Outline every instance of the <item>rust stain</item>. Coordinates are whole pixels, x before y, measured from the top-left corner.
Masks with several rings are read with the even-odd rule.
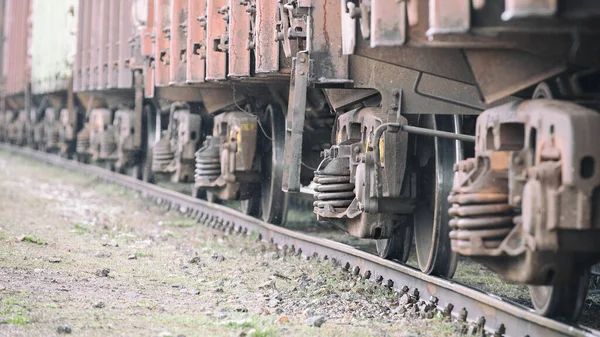
[[[329,30],[327,28],[327,2],[325,1],[323,1],[323,30],[325,41],[326,41],[328,45],[330,42],[329,34]]]
[[[428,283],[427,284],[427,289],[431,295],[435,295],[437,292],[437,287],[435,285]]]

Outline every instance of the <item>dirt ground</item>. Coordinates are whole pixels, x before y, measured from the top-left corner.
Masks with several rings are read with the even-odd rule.
[[[94,336],[120,335],[169,336],[367,336],[452,336],[455,330],[452,324],[439,318],[426,319],[403,317],[405,298],[400,298],[385,288],[349,276],[330,263],[285,256],[273,248],[250,237],[229,236],[197,224],[175,213],[166,211],[124,188],[104,183],[92,177],[77,174],[0,152],[0,336],[45,336],[63,334]]]

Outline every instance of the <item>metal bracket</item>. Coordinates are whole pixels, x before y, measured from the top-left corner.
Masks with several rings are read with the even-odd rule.
[[[464,33],[470,29],[471,0],[450,1],[444,0],[429,0],[429,21],[430,27],[426,33],[428,37],[432,38],[434,35],[439,34]]]
[[[505,0],[505,10],[501,16],[502,20],[507,21],[516,18],[533,17],[531,16],[546,17],[555,15],[558,9],[558,0]]]
[[[300,176],[302,153],[302,143],[306,106],[307,90],[309,78],[309,55],[308,51],[299,51],[293,61],[293,75],[290,82],[290,92],[286,124],[286,132],[284,156],[286,164],[284,167],[282,185],[282,190],[286,192],[299,192],[301,187]]]

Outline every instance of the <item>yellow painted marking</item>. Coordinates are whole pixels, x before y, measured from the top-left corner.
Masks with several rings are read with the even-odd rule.
[[[385,163],[384,162],[384,157],[385,153],[384,148],[385,143],[384,140],[384,135],[382,135],[379,140],[379,145],[380,157],[379,159],[381,164]]]

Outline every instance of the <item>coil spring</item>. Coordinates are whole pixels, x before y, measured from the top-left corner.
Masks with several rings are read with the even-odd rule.
[[[90,147],[90,132],[88,128],[85,128],[77,134],[76,141],[76,152],[79,153],[83,153],[87,152]]]
[[[482,192],[480,193],[455,193],[450,195],[447,200],[453,205],[449,210],[449,214],[454,217],[449,223],[451,228],[450,237],[452,244],[453,250],[468,250],[472,247],[473,243],[482,243],[485,249],[497,249],[509,233],[514,227],[512,206],[508,204],[508,193],[496,192]],[[468,170],[472,169],[473,163],[468,161],[465,166],[462,162],[455,168],[455,176],[466,176]]]
[[[44,137],[44,128],[43,124],[39,123],[34,126],[33,135],[34,140],[36,143],[40,143],[43,141]]]
[[[221,167],[220,158],[216,157],[212,157],[204,156],[198,151],[195,155],[196,160],[195,173],[194,178],[196,181],[203,180],[213,181],[217,179],[221,173]]]
[[[59,131],[56,127],[52,127],[47,129],[46,130],[46,137],[47,147],[51,148],[56,147],[60,140],[59,135]]]
[[[109,128],[105,130],[102,134],[100,146],[100,152],[101,152],[103,156],[107,156],[114,152],[117,148],[117,144],[115,140],[115,134],[114,130],[110,127]]]
[[[152,150],[153,151],[152,170],[156,172],[161,172],[165,171],[167,167],[171,162],[174,158],[174,153],[171,149],[169,138],[165,137],[159,140],[154,146]]]
[[[328,175],[315,173],[314,182],[318,184],[315,188],[316,192],[314,196],[315,200],[313,204],[315,208],[323,209],[329,205],[337,212],[342,211],[350,205],[355,197],[354,184],[350,182],[350,175]]]

